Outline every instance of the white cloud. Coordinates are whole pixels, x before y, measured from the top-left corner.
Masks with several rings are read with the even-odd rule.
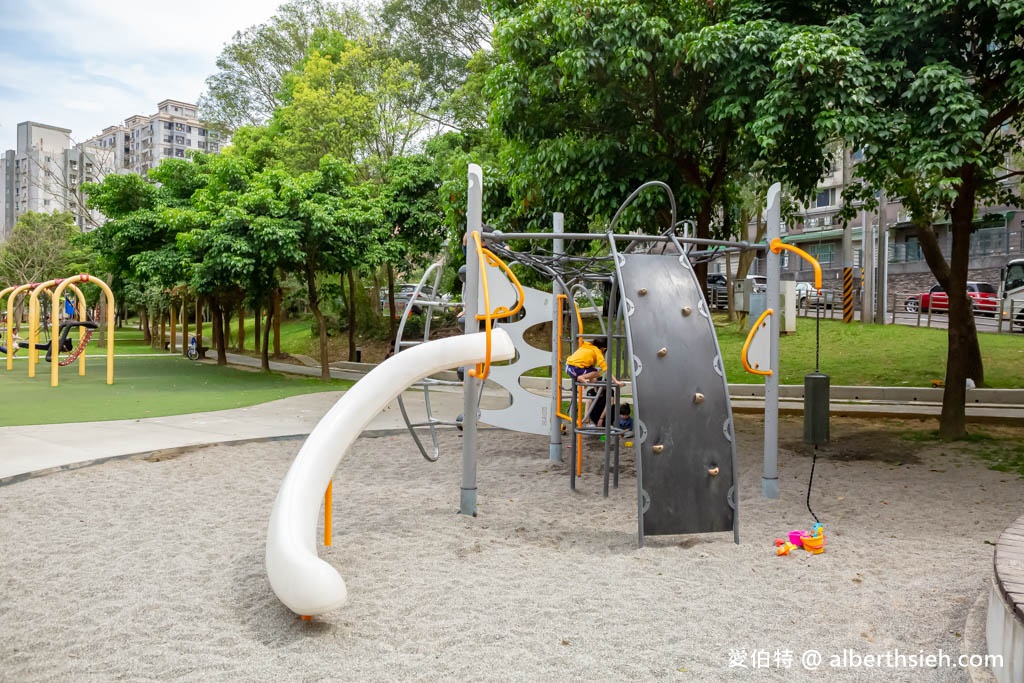
[[[157,101],[169,98],[195,102],[205,88],[205,79],[216,71],[215,59],[236,32],[268,20],[284,0],[174,0],[158,3],[139,3],[132,0],[0,0],[0,150],[15,148],[16,124],[26,119],[72,129],[75,140],[86,139],[134,114],[155,114]]]

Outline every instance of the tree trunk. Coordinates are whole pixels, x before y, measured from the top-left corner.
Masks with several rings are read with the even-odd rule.
[[[320,360],[321,368],[321,379],[327,382],[330,378],[330,372],[328,350],[328,339],[325,319],[319,305],[319,299],[315,281],[315,273],[307,269],[306,274],[308,301],[310,309],[318,323]]]
[[[227,361],[226,354],[227,336],[225,333],[225,315],[218,298],[211,298],[210,303],[211,313],[213,328],[213,337],[216,345],[217,353],[217,364],[221,366],[227,366]]]
[[[354,362],[356,358],[355,328],[356,324],[356,286],[355,282],[354,269],[349,269],[347,273],[349,289],[349,300],[347,308],[349,353],[348,358],[350,362]]]
[[[245,309],[244,304],[240,303],[238,309],[238,330],[237,349],[239,353],[244,352],[245,340]]]
[[[170,339],[169,352],[173,354],[177,352],[178,327],[177,312],[177,307],[173,301],[172,302],[169,308],[170,322]]]
[[[392,264],[387,264],[387,294],[389,314],[389,339],[394,342],[397,335],[397,314],[394,296],[395,279],[394,274],[394,269]]]
[[[261,369],[267,372],[270,372],[269,357],[271,325],[273,316],[273,307],[269,307],[267,313],[267,318],[263,327],[263,335],[262,346],[257,341],[257,345],[260,349],[261,365]],[[259,310],[257,307],[257,322],[259,319]],[[257,323],[257,331],[260,327]]]
[[[268,314],[268,318],[272,318],[273,324],[273,352],[275,356],[281,356],[280,326],[281,320],[281,305],[283,296],[281,288],[279,287],[275,290],[274,297],[272,314]]]
[[[144,343],[152,345],[152,336],[149,324],[147,311],[145,307],[142,307],[139,312],[140,321],[139,323],[144,335]]]
[[[161,326],[162,314],[158,311],[149,314],[149,323],[151,327],[151,348],[158,349],[161,347]]]
[[[184,298],[182,302],[181,314],[182,328],[182,354],[183,356],[187,354],[189,343],[189,326],[188,303],[187,298]]]
[[[256,353],[262,353],[262,317],[262,306],[258,304],[254,306],[254,349]]]
[[[970,236],[974,214],[975,182],[973,168],[962,169],[960,186],[952,207],[951,218],[952,241],[949,265],[942,256],[933,230],[931,232],[926,259],[940,283],[946,290],[949,303],[947,315],[948,332],[947,366],[939,431],[940,437],[946,440],[961,438],[966,435],[966,381],[969,377],[980,387],[984,382],[984,371],[971,302],[966,289],[970,251]]]

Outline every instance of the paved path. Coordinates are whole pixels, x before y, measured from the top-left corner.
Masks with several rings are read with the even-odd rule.
[[[213,412],[129,420],[7,427],[0,428],[0,486],[26,478],[116,458],[218,443],[305,437],[339,398],[342,392],[325,392],[296,396],[254,406]],[[941,390],[858,387],[832,387],[831,413],[835,415],[912,417],[937,417],[941,410]],[[969,420],[1024,423],[1024,391],[978,391],[982,400],[968,404]],[[462,411],[462,391],[456,387],[441,387],[431,390],[431,403],[435,415],[451,419]],[[763,386],[730,385],[734,412],[763,412]],[[406,429],[396,401],[392,403],[372,421],[368,431],[386,431]],[[802,387],[783,387],[779,410],[784,413],[802,413]],[[330,373],[336,378],[359,379],[372,365],[339,363]],[[413,417],[426,415],[421,391],[406,391],[402,398]],[[319,377],[319,368],[274,362],[271,370]],[[229,353],[230,363],[259,367],[259,360]]]

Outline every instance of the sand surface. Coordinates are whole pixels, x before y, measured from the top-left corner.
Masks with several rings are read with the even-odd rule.
[[[954,667],[838,670],[828,660],[845,649],[863,655],[892,652],[961,655],[966,617],[991,580],[992,542],[1022,511],[1024,483],[950,447],[899,441],[899,428],[852,420],[833,422],[833,444],[817,462],[811,506],[826,525],[827,552],[776,557],[772,539],[812,523],[804,503],[810,464],[798,420],[782,419],[781,499],[761,498],[761,432],[757,419],[737,415],[740,473],[740,545],[728,534],[648,538],[647,547],[637,549],[634,469],[627,462],[620,487],[603,499],[594,441],[585,477],[573,494],[564,466],[548,463],[546,438],[495,431],[481,433],[479,517],[459,517],[460,436],[449,431],[439,463],[424,462],[407,435],[362,438],[343,460],[334,483],[334,544],[320,555],[340,569],[351,594],[347,607],[305,623],[277,602],[264,574],[265,531],[273,499],[301,441],[198,448],[167,459],[126,459],[0,487],[0,681],[404,681],[409,680],[964,681],[968,674]],[[818,672],[804,671],[800,657],[813,648],[825,658]],[[756,657],[772,660],[755,669]]]

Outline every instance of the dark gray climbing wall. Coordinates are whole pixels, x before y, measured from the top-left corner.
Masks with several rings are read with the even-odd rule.
[[[642,535],[684,534],[735,530],[735,452],[731,410],[722,361],[710,314],[687,257],[677,255],[624,254],[619,256],[620,286],[629,321],[628,349],[633,361],[633,389],[637,438],[640,455],[638,505],[642,513]]]

